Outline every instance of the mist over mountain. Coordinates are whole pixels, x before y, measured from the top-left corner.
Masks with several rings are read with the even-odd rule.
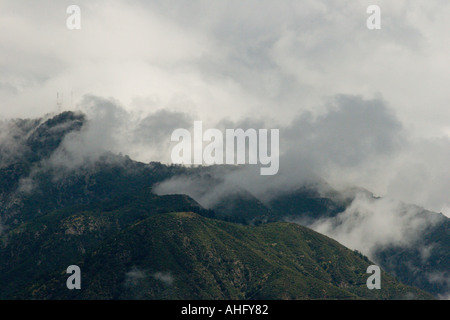
[[[270,182],[254,173],[254,168],[229,166],[187,167],[151,162],[147,164],[107,151],[109,130],[100,129],[111,121],[109,101],[106,108],[97,110],[101,117],[92,122],[82,113],[67,112],[34,120],[13,120],[2,124],[0,182],[1,222],[0,235],[2,239],[2,270],[12,269],[1,281],[9,281],[9,288],[17,287],[17,281],[25,284],[15,294],[22,294],[37,285],[44,285],[42,278],[49,282],[60,270],[46,269],[34,277],[32,271],[46,259],[51,259],[68,244],[63,234],[69,234],[74,243],[60,261],[59,267],[72,260],[85,261],[93,249],[107,244],[116,233],[133,227],[135,223],[150,218],[152,213],[176,212],[195,212],[206,219],[223,220],[233,224],[248,225],[248,233],[263,232],[268,228],[277,228],[275,222],[292,222],[311,228],[336,240],[351,249],[361,252],[405,284],[416,286],[440,298],[447,297],[449,290],[449,265],[450,221],[443,215],[385,197],[380,198],[361,188],[335,189],[316,176],[296,180],[298,184],[286,183],[285,175]],[[158,277],[148,278],[150,274],[166,275],[164,279],[171,279],[164,268],[148,270],[149,264],[144,264],[135,269],[131,266],[124,266],[117,275],[128,284],[145,279],[154,279],[141,285],[147,289]],[[33,252],[33,232],[37,238],[45,230],[44,242],[53,244],[49,252],[40,251],[39,256],[33,256],[25,264],[26,252]],[[19,264],[28,266],[27,276],[20,280],[20,270],[13,267]],[[164,290],[152,297],[181,297]],[[80,245],[73,235],[82,235],[89,229],[89,235]],[[119,214],[117,222],[102,214],[115,211]],[[64,227],[58,225],[63,215],[72,222]],[[105,149],[95,148],[97,141],[105,141]],[[56,298],[55,293],[43,292],[41,297]],[[217,222],[203,222],[215,230]],[[91,270],[92,279],[102,276]],[[241,228],[236,226],[220,225],[220,228]],[[303,297],[295,289],[292,297]],[[287,236],[279,241],[291,241]],[[147,125],[152,126],[154,122],[147,120]],[[107,297],[119,297],[108,293]],[[21,248],[18,243],[28,244]]]
[[[243,212],[236,221],[251,223],[263,221],[289,221],[309,227],[334,239],[350,248],[361,252],[406,283],[418,286],[443,298],[448,298],[450,267],[449,243],[450,239],[450,219],[440,213],[431,212],[420,207],[393,199],[376,197],[368,191],[360,188],[353,188],[341,191],[336,191],[322,181],[305,185],[288,191],[272,189],[269,196],[257,199],[257,205],[242,193],[237,198],[233,190],[240,190],[238,186],[226,188],[224,184],[210,184],[204,179],[200,180],[184,176],[172,178],[159,184],[154,190],[159,194],[167,194],[186,193],[209,208],[220,211],[224,202],[230,207],[236,206],[236,212],[245,211],[246,203],[256,211],[253,221]],[[264,204],[263,209],[258,205],[259,203]],[[197,190],[209,190],[201,193]]]
[[[1,0],[0,5],[0,143],[0,299],[429,299],[450,299],[450,110],[449,106],[450,48],[448,41],[450,2],[445,0],[407,1],[251,0],[243,1],[79,0],[73,4],[62,1]],[[231,151],[226,132],[248,133],[248,154]],[[66,284],[68,265],[82,266],[83,291],[71,291]],[[382,268],[382,289],[370,290],[364,283],[370,264]],[[189,140],[191,147],[177,148]],[[174,165],[180,162],[197,165]]]
[[[244,129],[275,128],[280,129],[280,170],[274,177],[262,177],[255,173],[258,169],[250,166],[245,170],[226,176],[226,180],[243,187],[258,197],[266,197],[272,195],[271,188],[290,190],[321,179],[340,190],[360,186],[380,196],[387,196],[448,215],[450,204],[448,195],[450,176],[446,165],[450,160],[450,139],[446,137],[417,137],[415,132],[400,121],[391,105],[380,96],[369,99],[351,95],[335,95],[320,108],[325,110],[318,114],[310,112],[300,112],[288,121],[280,122],[256,115],[232,121],[226,118],[216,121],[199,116],[189,110],[177,110],[157,108],[144,112],[129,111],[120,101],[87,94],[77,107],[90,119],[79,134],[67,136],[61,148],[53,156],[51,161],[60,166],[74,167],[96,159],[106,152],[128,155],[134,160],[146,163],[152,162],[171,163],[171,150],[174,145],[170,140],[172,132],[180,127],[191,131],[195,120],[202,120],[204,129],[215,128],[220,130],[240,128]]]

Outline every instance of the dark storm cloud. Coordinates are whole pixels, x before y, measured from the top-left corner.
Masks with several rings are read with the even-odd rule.
[[[292,124],[283,130],[283,136],[286,142],[285,149],[287,157],[310,159],[317,165],[357,166],[369,158],[376,156],[390,153],[399,149],[404,141],[402,141],[402,127],[400,123],[390,111],[383,100],[379,99],[366,100],[360,97],[344,95],[340,95],[334,99],[325,114],[313,117],[309,112],[294,120]]]

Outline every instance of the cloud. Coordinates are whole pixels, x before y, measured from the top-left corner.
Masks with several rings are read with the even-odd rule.
[[[245,190],[245,186],[239,184],[231,178],[235,172],[243,173],[245,170],[228,167],[211,167],[211,168],[204,170],[196,175],[180,176],[176,176],[162,182],[154,186],[153,191],[154,192],[159,195],[176,194],[185,194],[194,199],[205,208],[213,208],[217,203],[228,195],[244,190]]]
[[[448,272],[432,272],[427,274],[428,279],[431,283],[435,283],[439,285],[441,285],[445,287],[450,287],[450,276]],[[450,300],[450,292],[446,292],[438,295],[438,298],[442,300]]]
[[[154,107],[193,111],[205,121],[231,117],[233,121],[252,116],[273,117],[278,121],[288,121],[303,111],[322,112],[324,97],[342,94],[358,95],[368,98],[378,91],[394,105],[401,120],[408,126],[414,125],[418,132],[434,135],[449,131],[446,85],[449,81],[448,69],[450,53],[445,41],[450,5],[438,0],[432,0],[418,4],[396,3],[385,0],[376,1],[382,9],[382,30],[372,32],[365,27],[367,6],[374,3],[367,1],[348,4],[306,0],[277,2],[272,0],[215,2],[193,1],[187,5],[180,1],[77,1],[82,10],[82,30],[70,32],[65,27],[66,9],[70,2],[41,1],[37,4],[19,0],[0,3],[1,29],[10,31],[0,36],[1,54],[0,99],[5,116],[35,116],[54,110],[56,92],[65,92],[64,108],[75,105],[86,94],[93,93],[99,96],[113,96],[124,103],[127,109],[146,111]],[[75,101],[70,102],[71,91]]]
[[[314,230],[329,236],[352,249],[356,249],[367,254],[369,258],[374,259],[378,250],[388,247],[401,247],[422,246],[422,258],[426,258],[426,250],[430,249],[417,242],[424,231],[442,221],[442,217],[436,214],[429,215],[423,213],[423,209],[419,207],[388,198],[374,198],[365,193],[359,193],[355,198],[349,207],[335,218],[327,218],[314,222],[309,226]]]
[[[122,153],[130,156],[134,159],[147,162],[152,161],[168,161],[170,154],[170,136],[173,130],[180,127],[188,127],[192,126],[189,115],[185,113],[165,110],[159,110],[144,116],[137,112],[128,111],[120,102],[112,98],[108,99],[92,95],[86,95],[78,106],[79,110],[87,115],[87,121],[80,132],[72,132],[65,137],[61,145],[52,155],[48,161],[49,165],[60,167],[75,168],[86,163],[93,163],[107,152]]]
[[[216,127],[221,129],[232,128],[255,129],[273,127],[280,129],[281,166],[280,170],[281,174],[291,178],[290,186],[301,183],[303,178],[310,176],[320,176],[333,168],[355,168],[372,158],[386,156],[398,151],[404,143],[404,139],[401,125],[384,101],[380,98],[368,100],[356,96],[340,95],[330,101],[329,105],[324,113],[314,117],[310,112],[305,112],[293,120],[290,124],[278,127],[269,121],[265,121],[260,118],[244,119],[237,122],[229,121],[220,121]],[[269,183],[273,183],[273,179],[266,179]],[[288,180],[283,180],[284,184]]]
[[[150,161],[150,159],[166,162],[170,162],[171,146],[173,145],[170,139],[173,131],[179,128],[184,128],[188,129],[192,127],[193,123],[192,117],[187,113],[160,109],[142,119],[137,121],[136,125],[130,131],[132,136],[130,140],[130,145],[133,145],[132,150],[130,150],[130,155],[134,158],[142,159],[144,161]]]
[[[125,287],[135,287],[141,285],[145,279],[147,279],[149,276],[147,272],[137,267],[133,267],[130,271],[125,274]],[[169,287],[173,285],[174,280],[170,272],[156,272],[150,275],[150,276],[156,280],[160,281],[165,285]]]
[[[405,133],[401,124],[385,101],[380,98],[366,99],[357,96],[339,95],[329,101],[325,112],[316,116],[306,112],[293,120],[289,126],[282,128],[280,134],[282,138],[281,146],[282,152],[280,163],[280,173],[284,176],[283,183],[292,186],[298,185],[302,179],[309,180],[319,177],[330,181],[337,186],[349,183],[351,175],[347,176],[347,172],[357,172],[362,175],[375,163],[379,161],[394,157],[406,144]],[[353,185],[359,185],[363,180],[353,181]]]
[[[450,139],[443,137],[436,139],[419,139],[401,123],[390,105],[381,96],[370,99],[349,95],[339,95],[328,101],[323,113],[315,116],[308,111],[293,119],[289,124],[278,126],[269,120],[256,117],[252,119],[245,118],[237,122],[222,120],[214,126],[222,130],[228,128],[280,128],[280,169],[277,175],[269,177],[261,177],[253,166],[244,167],[240,170],[218,171],[211,170],[212,176],[223,181],[213,189],[204,190],[201,184],[206,181],[195,179],[188,181],[181,176],[159,186],[158,192],[183,193],[189,194],[204,205],[215,202],[219,196],[228,194],[227,189],[243,188],[262,198],[266,198],[274,194],[273,191],[287,190],[323,179],[339,190],[343,190],[353,186],[363,187],[381,196],[390,196],[406,202],[420,205],[432,210],[449,214],[445,209],[450,206],[448,190],[450,190],[447,165],[450,160]],[[187,121],[184,125],[189,128]]]
[[[68,134],[64,139],[60,147],[52,155],[49,160],[50,164],[56,166],[76,167],[86,162],[92,162],[96,160],[107,151],[115,152],[117,147],[124,144],[121,140],[126,132],[124,127],[129,116],[117,101],[112,100],[89,95],[84,97],[79,107],[88,115],[88,121],[83,126],[80,132],[73,132]]]
[[[392,162],[391,168],[385,173],[391,175],[387,178],[385,193],[391,196],[404,201],[412,202],[432,210],[443,213],[450,217],[450,173],[448,169],[448,164],[450,160],[450,139],[446,137],[440,137],[440,138],[412,140],[404,152]]]
[[[146,272],[138,268],[134,267],[130,270],[130,271],[125,274],[125,286],[128,287],[133,287],[137,286],[146,278],[147,278]]]
[[[169,272],[157,272],[152,275],[154,279],[161,281],[164,284],[169,287],[173,285],[174,280],[172,276]]]
[[[7,166],[15,162],[26,154],[30,150],[26,142],[27,140],[37,127],[45,119],[40,119],[31,120],[15,119],[0,122],[0,168]]]
[[[0,124],[0,166],[3,167],[11,163],[15,159],[19,158],[24,152],[24,146],[21,140],[24,134],[24,132],[18,127],[16,123],[8,122],[4,122]]]
[[[165,110],[159,110],[154,113],[146,117],[140,121],[137,128],[135,129],[134,134],[135,141],[143,142],[152,145],[158,144],[162,141],[167,140],[167,137],[171,135],[174,129],[181,127],[182,128],[188,128],[192,126],[192,120],[185,114],[172,112]]]

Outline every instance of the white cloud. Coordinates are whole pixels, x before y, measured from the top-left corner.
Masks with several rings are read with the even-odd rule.
[[[162,282],[167,286],[172,286],[174,281],[174,280],[172,276],[169,272],[157,272],[153,274],[153,277],[157,280],[158,280]]]
[[[78,1],[82,11],[82,31],[68,31],[65,26],[67,1],[44,1],[34,4],[21,0],[1,2],[2,30],[9,30],[0,35],[1,55],[0,100],[7,115],[35,115],[54,109],[56,91],[66,92],[66,107],[72,90],[77,101],[86,93],[118,98],[127,108],[152,108],[131,104],[138,99],[154,98],[160,107],[188,109],[195,112],[204,119],[235,118],[257,114],[285,121],[302,110],[320,112],[324,97],[342,93],[361,95],[368,98],[378,91],[394,106],[402,121],[426,134],[447,133],[449,113],[446,85],[450,79],[447,71],[450,61],[449,48],[446,44],[450,3],[437,0],[412,4],[405,1],[375,1],[382,9],[382,30],[370,31],[365,27],[366,7],[374,1],[330,3],[326,1],[285,1],[281,3],[272,0],[222,3],[206,1],[193,1],[188,4],[178,1]]]
[[[136,267],[133,267],[130,271],[125,274],[125,280],[124,285],[127,287],[134,287],[140,284],[147,276],[145,271],[140,269]]]
[[[416,243],[423,231],[441,221],[440,217],[437,214],[432,216],[423,214],[423,209],[412,205],[404,204],[396,200],[385,198],[377,199],[371,198],[366,194],[362,193],[357,195],[355,199],[349,207],[335,218],[327,218],[313,223],[311,226],[314,230],[327,235],[335,239],[349,248],[356,249],[364,253],[373,259],[377,250],[390,246],[409,247],[415,245],[419,246],[422,244]],[[430,249],[428,248],[422,248],[424,250]]]
[[[133,267],[130,271],[125,274],[125,283],[124,283],[126,287],[136,287],[144,281],[149,277],[148,272],[144,270],[137,267]],[[174,279],[170,272],[156,272],[152,274],[150,276],[168,286],[173,286]]]

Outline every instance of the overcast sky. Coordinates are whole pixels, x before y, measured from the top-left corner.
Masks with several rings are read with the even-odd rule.
[[[101,99],[112,101],[125,114],[105,120],[130,118],[140,139],[131,138],[141,149],[130,149],[128,141],[115,147],[144,160],[156,153],[146,151],[145,129],[163,123],[162,118],[185,125],[196,119],[211,124],[252,122],[285,129],[285,136],[281,135],[280,149],[284,146],[285,166],[292,168],[302,160],[303,170],[316,170],[332,182],[342,180],[364,186],[382,195],[388,194],[439,211],[450,213],[450,174],[448,168],[450,161],[450,2],[446,0],[396,1],[269,0],[225,1],[112,1],[0,0],[0,118],[23,117],[39,117],[56,110],[56,92],[64,93],[64,109],[82,108]],[[373,3],[381,7],[381,30],[367,30],[367,7]],[[71,3],[81,7],[81,30],[68,30],[66,9]],[[166,131],[157,129],[158,138],[164,139]]]

